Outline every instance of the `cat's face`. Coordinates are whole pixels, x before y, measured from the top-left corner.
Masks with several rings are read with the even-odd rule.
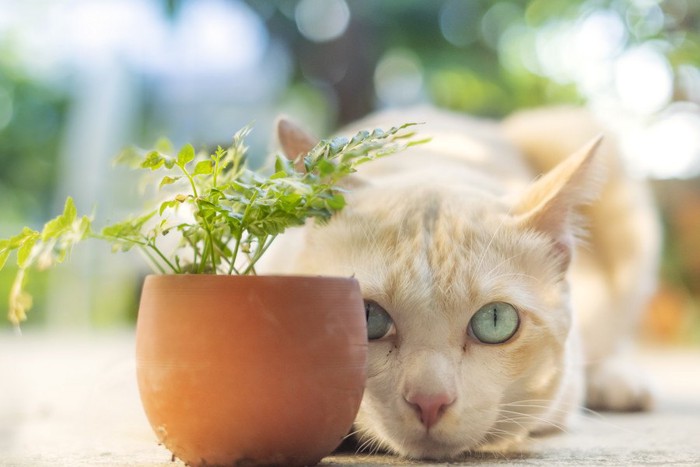
[[[514,215],[510,204],[454,189],[365,187],[351,196],[348,207],[325,227],[309,229],[305,241],[309,254],[301,254],[307,273],[354,275],[360,282],[367,304],[370,332],[368,382],[356,425],[362,440],[414,458],[451,458],[486,445],[506,445],[524,437],[545,411],[558,390],[565,363],[564,349],[571,325],[564,260],[551,239],[529,227]]]
[[[567,399],[570,408],[577,400],[572,381],[572,319],[565,276],[573,253],[577,221],[575,209],[598,195],[601,164],[594,156],[599,140],[593,141],[525,189],[505,199],[497,176],[449,177],[450,184],[441,179],[441,171],[423,172],[419,164],[407,179],[397,163],[394,177],[372,180],[368,185],[354,180],[346,208],[323,227],[306,227],[301,253],[287,265],[289,272],[354,276],[359,280],[365,297],[368,320],[369,364],[366,390],[356,422],[359,437],[367,447],[382,447],[413,458],[450,459],[475,449],[506,449],[549,420],[566,418],[556,400]],[[310,148],[313,138],[300,138],[298,128],[280,125],[280,141],[290,159]]]

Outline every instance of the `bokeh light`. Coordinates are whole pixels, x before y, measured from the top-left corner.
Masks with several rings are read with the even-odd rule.
[[[1,230],[28,223],[37,224],[52,215],[66,193],[84,193],[83,203],[99,203],[101,213],[127,205],[131,194],[122,192],[118,178],[104,177],[117,146],[133,142],[146,146],[163,134],[178,143],[227,144],[233,130],[251,122],[256,127],[249,141],[255,154],[264,155],[275,143],[270,140],[274,119],[282,112],[297,118],[319,136],[378,108],[427,104],[497,119],[517,109],[550,105],[585,105],[610,127],[622,143],[626,163],[637,177],[654,179],[665,209],[690,201],[675,202],[675,186],[690,186],[687,192],[698,193],[700,171],[700,2],[693,0],[456,0],[372,2],[337,0],[37,0],[30,1],[0,0],[0,199]],[[700,275],[677,266],[695,279],[686,281],[689,290],[699,289]]]
[[[344,33],[348,26],[350,19],[350,11],[345,0],[301,0],[297,5],[295,11],[295,17],[298,28],[302,35],[311,41],[320,42],[330,41],[339,37]]]
[[[423,94],[423,69],[419,57],[408,49],[394,49],[386,52],[379,61],[374,74],[374,83],[377,96],[383,106],[401,106],[415,103],[421,101]]]
[[[631,167],[639,174],[659,179],[674,178],[681,176],[689,178],[700,175],[700,109],[694,105],[679,105],[670,109],[656,121],[645,128],[632,131],[623,141],[628,154],[635,158]]]
[[[521,8],[514,3],[504,1],[496,3],[486,11],[481,20],[481,36],[486,44],[491,48],[495,50],[498,48],[500,39],[503,34],[513,22],[523,17],[523,12]]]
[[[475,42],[479,36],[480,17],[478,8],[474,3],[460,0],[449,0],[443,4],[439,14],[439,19],[440,29],[442,34],[448,42],[458,47],[465,47]]]
[[[176,51],[176,61],[186,66],[189,72],[203,71],[208,74],[215,73],[232,73],[253,68],[258,65],[267,49],[268,34],[263,22],[255,13],[242,3],[219,0],[202,0],[195,2],[187,2],[180,11],[173,30],[172,43],[167,45],[166,49],[159,52],[167,54],[169,50]]]
[[[663,109],[670,103],[673,91],[673,76],[671,68],[666,58],[651,45],[643,45],[628,50],[618,58],[615,64],[615,88],[622,106],[638,114],[645,115],[650,115]]]

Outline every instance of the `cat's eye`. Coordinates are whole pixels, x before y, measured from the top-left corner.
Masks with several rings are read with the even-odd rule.
[[[367,323],[368,340],[376,340],[385,337],[392,329],[393,325],[393,321],[386,310],[374,301],[366,300],[365,303],[365,308]]]
[[[499,344],[508,341],[516,332],[519,326],[520,321],[518,313],[514,306],[504,302],[494,302],[481,307],[473,316],[470,321],[469,326],[470,333],[479,341],[486,344]]]

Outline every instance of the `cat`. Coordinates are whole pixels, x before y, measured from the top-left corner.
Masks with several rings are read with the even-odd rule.
[[[347,206],[324,226],[312,223],[281,236],[260,269],[266,273],[355,276],[362,287],[368,321],[369,357],[367,386],[355,425],[359,445],[388,451],[412,459],[452,460],[476,451],[502,452],[517,449],[530,436],[568,427],[583,404],[593,409],[627,411],[651,409],[653,401],[651,387],[626,354],[634,328],[655,284],[661,232],[648,188],[625,175],[611,136],[595,138],[602,130],[587,111],[568,107],[523,111],[497,123],[429,108],[378,112],[342,130],[340,134],[410,122],[425,122],[417,130],[432,141],[365,165],[348,180]],[[278,126],[280,144],[286,156],[295,161],[318,141],[296,124],[282,119]]]

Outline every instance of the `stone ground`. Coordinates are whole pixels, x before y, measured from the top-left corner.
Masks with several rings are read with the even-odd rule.
[[[133,333],[75,335],[41,334],[27,330],[21,339],[9,333],[0,334],[0,466],[129,466],[178,467],[180,462],[172,463],[168,451],[158,446],[141,410],[134,377]],[[525,452],[513,456],[469,458],[455,465],[560,465],[564,466],[597,465],[621,466],[654,465],[700,466],[700,349],[645,349],[639,359],[656,380],[659,394],[658,408],[651,414],[586,414],[578,426],[567,433],[534,440]],[[346,455],[327,457],[321,464],[330,466],[357,465],[448,465],[412,462],[385,456]]]

